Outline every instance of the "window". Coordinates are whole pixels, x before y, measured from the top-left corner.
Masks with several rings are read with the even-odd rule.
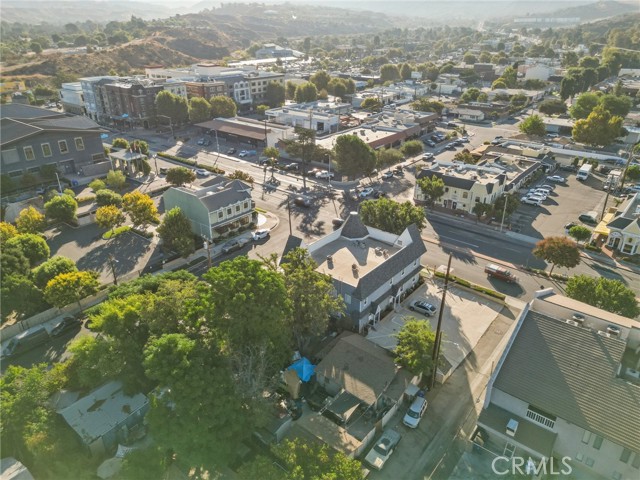
[[[231,216],[233,212],[232,213],[232,208],[227,208],[227,215]]]
[[[236,205],[235,208],[236,213],[240,212],[240,206],[238,205]]]
[[[104,160],[104,154],[102,153],[96,153],[91,156],[93,162],[96,163],[102,160]]]
[[[584,456],[581,452],[577,453],[575,457],[576,461],[581,462],[583,461],[584,457]]]
[[[582,442],[582,443],[587,444],[590,442],[591,434],[591,432],[587,431],[585,431],[583,435]]]
[[[345,304],[350,304],[351,302],[351,296],[347,294],[344,294],[344,298]]]
[[[84,150],[84,143],[82,138],[81,137],[77,137],[74,139],[76,150],[80,151]]]
[[[585,464],[589,467],[593,467],[593,466],[595,462],[593,458],[587,457],[585,461]]]
[[[624,463],[628,463],[629,460],[632,452],[628,449],[627,448],[623,448],[623,451],[621,455],[619,460]],[[638,457],[637,454],[636,457]]]
[[[65,154],[69,152],[68,147],[66,140],[59,140],[58,143],[59,150],[61,154]]]
[[[445,187],[445,192],[449,192],[449,187]]]
[[[468,198],[468,192],[464,191],[466,192],[463,192],[462,197],[464,199]]]
[[[593,443],[593,448],[597,450],[599,450],[601,447],[603,442],[603,438],[601,436],[597,435],[596,434]]]
[[[8,173],[9,177],[13,178],[22,176],[23,172],[22,170],[16,170]]]
[[[44,157],[51,157],[52,155],[52,153],[51,148],[49,143],[42,143],[41,146],[42,152]]]
[[[26,146],[28,147],[23,147],[23,150],[26,160],[29,161],[35,160],[35,154],[33,148],[30,146]]]
[[[635,453],[634,459],[632,463],[632,466],[636,469],[640,469],[640,455],[639,453]]]
[[[249,204],[248,201],[245,201],[243,205],[243,207],[245,210],[249,208]]]
[[[223,211],[219,211],[218,214],[218,219],[223,219],[224,217],[224,213]]]
[[[36,174],[40,172],[40,167],[31,167],[27,169],[27,172],[32,174]]]

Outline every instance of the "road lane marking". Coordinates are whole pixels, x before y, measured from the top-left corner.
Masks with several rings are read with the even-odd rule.
[[[461,243],[475,248],[479,248],[479,246],[477,245],[466,242],[456,239],[449,237],[444,236],[440,236],[437,238],[441,239],[445,238],[455,242]]]

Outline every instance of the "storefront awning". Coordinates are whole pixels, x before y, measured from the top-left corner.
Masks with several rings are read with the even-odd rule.
[[[594,230],[594,234],[602,235],[603,236],[608,236],[610,232],[609,228],[606,226],[612,221],[614,217],[614,213],[608,213],[604,215],[602,220],[596,227]]]

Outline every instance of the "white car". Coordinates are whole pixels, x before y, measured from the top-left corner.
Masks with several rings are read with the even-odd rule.
[[[315,178],[322,179],[330,179],[334,177],[334,173],[323,170],[321,171],[320,171],[315,174]]]
[[[566,183],[566,179],[563,177],[558,175],[554,175],[552,176],[548,176],[547,179],[548,181],[556,183]]]
[[[526,196],[521,198],[521,203],[527,204],[530,205],[538,206],[542,203],[542,199],[538,197],[534,197]]]
[[[427,400],[423,397],[416,397],[415,399],[407,411],[403,419],[403,424],[411,428],[417,428],[421,419],[425,412],[427,408],[428,404]]]
[[[542,191],[538,189],[533,189],[528,192],[527,196],[530,197],[534,196],[539,197],[543,197],[541,198],[546,199],[548,195],[547,193]]]
[[[401,439],[401,435],[396,431],[392,429],[389,429],[384,431],[380,439],[376,442],[374,446],[365,457],[365,462],[377,470],[381,470],[387,461],[393,453],[395,448]]]
[[[373,194],[374,190],[372,187],[366,187],[361,191],[359,195],[361,198],[365,198]]]
[[[248,156],[248,154],[249,152],[245,150],[242,150],[239,154],[238,156],[240,157],[244,157]]]
[[[204,169],[196,169],[195,172],[197,176],[202,177],[206,177],[210,176],[210,172],[208,170]]]
[[[434,154],[429,152],[427,153],[425,153],[422,158],[424,160],[430,160],[434,158]]]
[[[255,241],[266,238],[270,235],[270,230],[268,229],[258,229],[260,230],[256,230],[252,233],[252,237],[254,241]]]

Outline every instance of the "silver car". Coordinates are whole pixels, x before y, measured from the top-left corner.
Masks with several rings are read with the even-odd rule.
[[[393,453],[395,448],[401,439],[401,435],[396,431],[392,429],[389,429],[384,431],[380,439],[376,442],[374,446],[365,457],[365,462],[377,470],[381,470],[387,461]]]
[[[416,311],[423,314],[427,316],[433,316],[437,311],[437,307],[430,303],[423,300],[416,300],[411,303],[409,307],[410,311]]]

